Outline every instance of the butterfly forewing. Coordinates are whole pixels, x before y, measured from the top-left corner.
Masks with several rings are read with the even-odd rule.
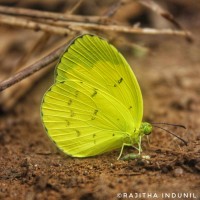
[[[137,81],[130,67],[122,55],[111,45],[106,41],[96,36],[84,35],[74,41],[63,55],[57,70],[58,74],[56,80],[59,81],[63,81],[67,79],[74,79],[83,80],[93,85],[97,88],[101,89],[111,94],[124,104],[127,109],[129,109],[133,117],[133,122],[136,128],[139,128],[142,119],[143,109],[143,105],[141,92]]]

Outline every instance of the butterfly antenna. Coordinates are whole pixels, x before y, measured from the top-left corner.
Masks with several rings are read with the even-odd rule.
[[[154,125],[154,124],[157,125],[167,125],[171,126],[178,127],[186,129],[187,128],[183,125],[178,124],[164,123],[160,122],[162,123],[150,123]]]
[[[169,133],[174,136],[180,140],[187,146],[187,143],[184,139],[170,131],[166,129],[156,125],[153,126],[161,129]]]

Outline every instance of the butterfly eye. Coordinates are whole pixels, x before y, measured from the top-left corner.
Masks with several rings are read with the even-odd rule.
[[[145,135],[150,135],[152,133],[150,132],[144,132]]]

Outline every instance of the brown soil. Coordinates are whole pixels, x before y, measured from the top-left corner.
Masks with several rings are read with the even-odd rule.
[[[151,46],[151,51],[146,57],[138,58],[134,58],[129,55],[124,54],[132,66],[141,86],[144,100],[144,120],[156,122],[166,122],[186,125],[187,130],[179,128],[166,127],[189,142],[187,147],[180,141],[163,131],[155,128],[153,132],[150,136],[150,145],[145,139],[143,142],[143,154],[152,157],[148,160],[143,160],[139,159],[130,161],[117,160],[119,150],[91,158],[79,159],[66,156],[59,153],[49,140],[44,131],[40,118],[40,103],[45,90],[50,86],[53,75],[53,71],[43,80],[38,83],[18,104],[13,111],[7,113],[3,113],[0,117],[0,199],[24,199],[28,200],[39,199],[78,199],[82,200],[105,199],[118,199],[119,195],[131,195],[136,199],[135,193],[143,195],[140,199],[152,199],[141,193],[148,193],[152,195],[157,195],[158,199],[162,199],[162,193],[193,193],[200,200],[200,119],[199,115],[200,111],[200,42],[199,38],[200,31],[193,27],[190,28],[194,31],[195,41],[193,44],[188,43],[182,38],[162,36],[156,39],[154,38],[148,39],[147,45]],[[135,151],[130,148],[126,148],[124,154]]]

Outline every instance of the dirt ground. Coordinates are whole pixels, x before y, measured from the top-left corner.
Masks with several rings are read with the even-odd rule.
[[[134,57],[126,51],[122,52],[134,70],[140,84],[144,101],[144,121],[157,122],[165,122],[185,125],[188,129],[165,127],[183,138],[188,142],[187,147],[179,140],[166,132],[155,128],[149,138],[149,144],[144,138],[143,143],[143,154],[151,156],[149,160],[134,160],[130,161],[116,160],[120,150],[114,151],[91,158],[80,159],[69,157],[58,152],[48,138],[42,126],[40,115],[40,105],[43,94],[52,83],[53,77],[53,70],[35,85],[33,89],[10,111],[0,115],[0,199],[23,199],[27,200],[42,199],[92,200],[97,199],[103,200],[112,199],[127,199],[127,195],[132,199],[200,199],[200,76],[200,31],[199,26],[200,16],[197,15],[193,23],[188,19],[182,23],[194,33],[194,43],[188,43],[182,38],[170,36],[153,36],[137,38],[140,42],[144,42],[150,49],[149,53],[142,57]],[[177,198],[182,193],[191,195],[187,198]],[[135,151],[131,148],[126,148],[124,154]],[[176,197],[162,198],[165,194],[176,195]]]

